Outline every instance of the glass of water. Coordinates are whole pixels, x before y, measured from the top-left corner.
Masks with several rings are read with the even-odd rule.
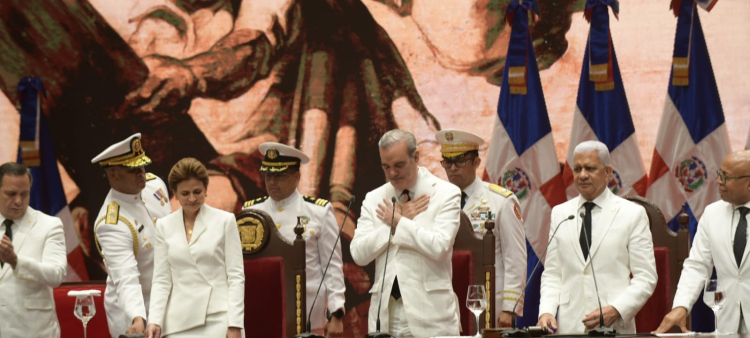
[[[75,305],[74,314],[78,319],[82,321],[83,325],[84,334],[84,338],[86,338],[86,328],[87,324],[96,313],[95,303],[94,302],[93,295],[89,294],[87,295],[83,295],[76,297],[76,301]]]
[[[726,296],[723,289],[719,284],[717,279],[708,279],[705,285],[704,294],[704,303],[710,307],[713,310],[715,319],[715,329],[714,334],[719,334],[718,325],[718,312],[721,308],[726,300]]]
[[[476,323],[476,333],[475,337],[480,337],[479,317],[482,312],[486,309],[487,305],[487,299],[486,290],[484,285],[469,285],[467,295],[466,305],[469,310],[475,315]]]

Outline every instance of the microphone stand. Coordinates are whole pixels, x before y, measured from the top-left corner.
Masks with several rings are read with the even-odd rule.
[[[588,335],[594,337],[611,337],[616,335],[616,330],[604,326],[604,320],[602,307],[598,289],[598,285],[596,280],[594,267],[593,264],[593,256],[591,252],[591,244],[588,240],[588,234],[586,230],[585,226],[582,226],[587,247],[588,247],[589,257],[594,283],[600,312],[599,314],[600,326],[601,327],[589,330]],[[578,216],[584,217],[583,212]]]
[[[391,228],[389,232],[389,237],[385,260],[385,264],[383,270],[383,275],[381,283],[381,287],[376,324],[376,331],[368,333],[365,338],[394,338],[390,333],[380,331],[380,312],[382,304],[383,293],[384,289],[384,283],[387,267],[388,258],[391,241],[394,232],[393,225],[395,214],[396,202],[396,198],[392,196],[391,200],[393,209],[392,211]]]
[[[354,194],[350,199],[346,213],[341,225],[336,239],[332,250],[325,268],[324,272],[317,290],[316,294],[309,311],[306,326],[306,332],[301,333],[296,335],[295,338],[325,338],[325,337],[315,333],[311,333],[311,317],[314,306],[325,279],[326,274],[331,262],[333,256],[335,252],[336,245],[338,244],[345,223],[348,217],[351,206],[355,199]]]
[[[511,319],[512,326],[512,330],[505,330],[501,331],[502,338],[517,337],[530,337],[532,336],[528,329],[518,329],[516,326],[516,317],[515,312],[518,305],[520,301],[523,297],[530,281],[541,262],[545,259],[547,251],[551,242],[556,234],[561,224],[567,221],[574,219],[574,215],[569,215],[567,218],[559,222],[555,228],[542,255],[536,264],[532,271],[527,280],[524,288],[521,295],[514,305],[513,310],[513,315]]]

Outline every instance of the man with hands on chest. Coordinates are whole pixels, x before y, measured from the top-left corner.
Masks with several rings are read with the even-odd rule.
[[[540,318],[537,325],[555,330],[561,334],[581,334],[600,326],[600,313],[594,281],[592,274],[596,274],[605,327],[611,327],[619,333],[636,333],[635,315],[653,293],[657,280],[652,238],[645,209],[639,205],[614,195],[607,187],[612,170],[608,147],[599,141],[587,141],[577,145],[574,151],[573,173],[575,186],[581,195],[553,208],[551,218],[550,237],[555,230],[556,225],[571,215],[575,220],[562,223],[556,235],[549,245],[541,282]]]
[[[458,303],[452,287],[452,259],[453,247],[460,220],[460,191],[457,187],[434,176],[426,168],[418,166],[419,157],[416,140],[410,132],[396,129],[385,133],[378,142],[382,169],[389,182],[366,194],[350,247],[354,262],[361,266],[376,262],[374,283],[370,291],[371,295],[368,324],[370,331],[377,331],[376,319],[380,316],[381,329],[397,337],[458,336],[459,332]],[[393,237],[391,248],[387,249],[391,232]],[[397,199],[397,204],[390,203],[393,198]],[[388,266],[384,273],[386,261]]]
[[[511,327],[512,317],[523,313],[523,299],[519,301],[525,285],[527,252],[525,231],[518,200],[511,190],[483,181],[475,175],[481,162],[478,152],[479,146],[485,143],[479,136],[463,131],[446,129],[439,132],[435,135],[437,142],[441,145],[442,165],[450,182],[459,187],[462,195],[461,208],[470,218],[474,231],[483,235],[485,233],[484,222],[490,219],[496,220],[495,237],[496,270],[495,275],[496,292],[494,305],[498,314],[496,319],[498,327]],[[518,305],[513,314],[514,306],[518,300]]]
[[[310,162],[308,156],[297,149],[280,143],[268,142],[259,145],[259,151],[264,157],[260,169],[269,196],[259,198],[245,202],[242,208],[262,210],[271,216],[280,234],[291,244],[296,237],[294,230],[298,216],[305,229],[303,235],[306,245],[306,271],[307,281],[306,290],[308,311],[311,315],[311,331],[318,333],[323,333],[328,337],[340,337],[344,335],[343,321],[345,298],[345,287],[341,249],[340,245],[335,245],[339,230],[331,203],[324,199],[301,195],[297,188],[301,178],[300,165]],[[326,265],[333,252],[331,262],[321,289],[321,299],[315,303],[315,309],[311,308],[318,286],[321,282]]]

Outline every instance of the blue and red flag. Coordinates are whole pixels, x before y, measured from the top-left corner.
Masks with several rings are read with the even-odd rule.
[[[573,124],[563,177],[566,187],[567,198],[572,198],[578,195],[573,179],[572,167],[575,147],[582,142],[590,140],[597,140],[605,144],[610,152],[610,165],[614,168],[608,186],[618,196],[637,195],[645,196],[648,180],[636,138],[635,129],[631,115],[609,27],[609,8],[611,7],[616,17],[619,10],[619,3],[614,0],[589,0],[586,4],[585,16],[590,22],[589,37],[584,57]]]
[[[678,18],[674,45],[673,62],[663,114],[652,159],[647,197],[659,207],[674,231],[680,228],[677,218],[684,204],[690,217],[689,229],[692,238],[696,232],[699,219],[706,206],[720,199],[715,173],[720,167],[724,157],[730,153],[731,149],[720,98],[698,12],[697,6],[710,10],[717,1],[672,0],[672,8]],[[714,324],[708,309],[700,300],[693,307],[693,331],[712,332]]]
[[[42,81],[37,77],[25,77],[17,84],[18,98],[21,103],[21,116],[19,148],[17,162],[26,165],[31,171],[33,178],[30,196],[30,207],[49,215],[58,217],[63,221],[68,264],[66,281],[75,281],[88,280],[88,275],[84,262],[83,250],[79,245],[79,237],[75,228],[65,193],[49,129],[46,122],[46,118],[42,112],[42,105],[43,99],[46,94]]]
[[[488,179],[513,191],[520,202],[526,229],[528,262],[527,275],[531,272],[547,244],[549,234],[551,208],[566,200],[546,105],[529,28],[529,12],[535,18],[539,11],[537,1],[523,0],[512,0],[508,7],[506,17],[511,23],[511,35],[497,110],[498,116],[495,123],[489,148],[486,170]],[[538,317],[539,293],[541,271],[537,271],[527,287],[523,311],[523,318],[519,320],[519,327],[535,325]]]

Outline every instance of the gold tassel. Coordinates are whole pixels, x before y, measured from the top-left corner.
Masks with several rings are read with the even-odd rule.
[[[23,164],[27,166],[28,167],[40,166],[40,157],[39,150],[25,150],[23,151],[22,152],[22,158]]]
[[[607,81],[608,79],[608,65],[609,64],[605,63],[603,64],[598,64],[592,65],[591,64],[589,73],[590,77],[590,81],[600,82],[603,81]]]
[[[511,86],[510,89],[510,93],[513,94],[522,95],[526,95],[527,93],[527,88],[525,84],[524,85],[516,86]]]
[[[686,77],[682,78],[673,77],[672,82],[673,85],[676,86],[689,86],[689,78]]]
[[[673,73],[672,84],[675,86],[689,86],[689,59],[686,57],[673,57]]]
[[[526,67],[524,66],[518,66],[514,67],[509,67],[509,69],[508,80],[509,84],[524,84],[526,81],[525,77]]]
[[[615,86],[613,81],[609,82],[595,83],[595,90],[598,91],[608,91],[613,90]]]

